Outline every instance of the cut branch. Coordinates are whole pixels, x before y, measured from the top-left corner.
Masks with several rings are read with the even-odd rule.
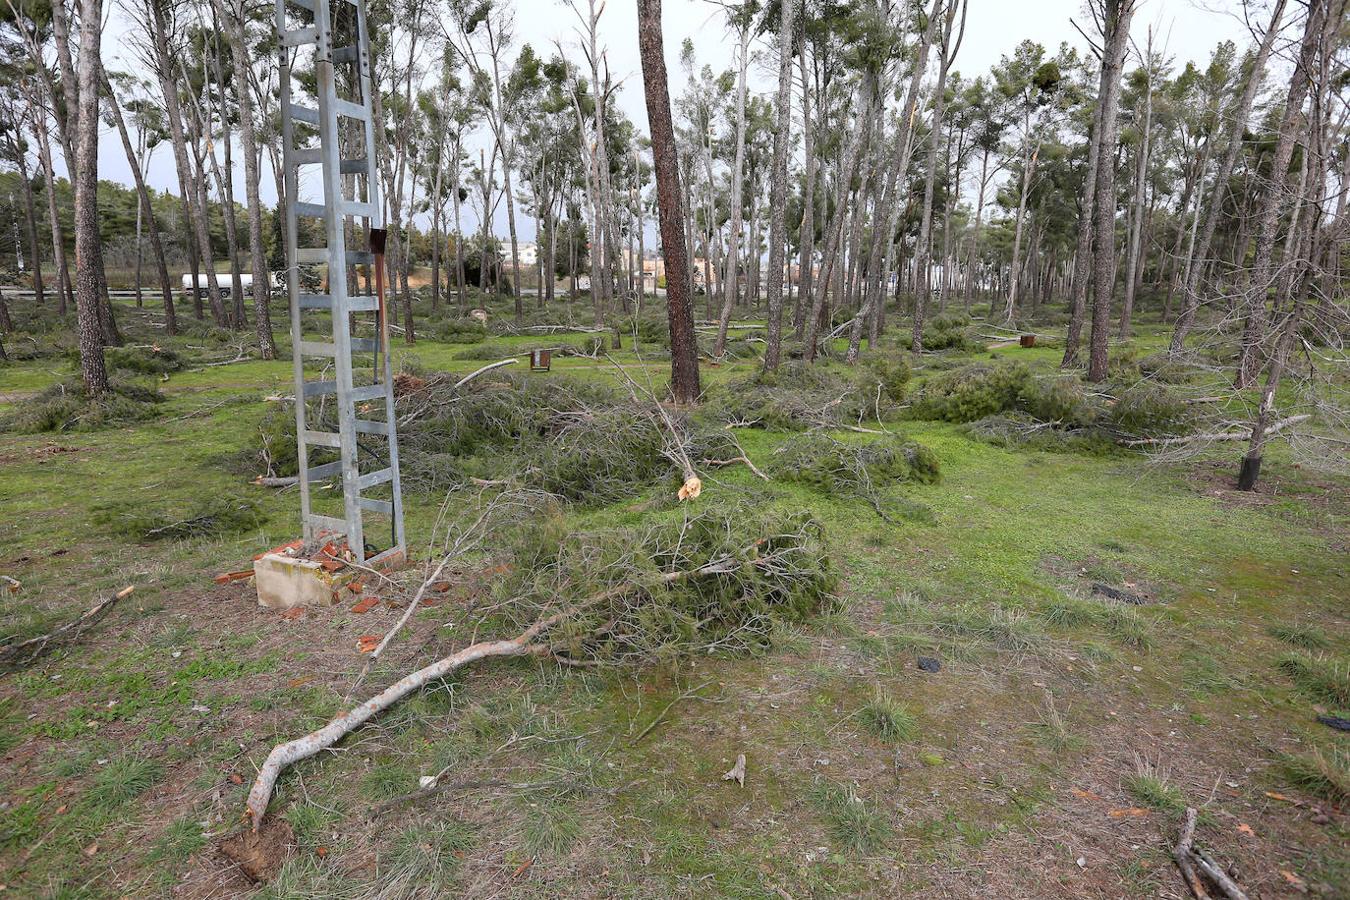
[[[0,648],[0,665],[9,665],[24,657],[27,664],[59,644],[76,640],[90,627],[105,617],[115,604],[134,592],[134,586],[127,586],[89,609],[73,620],[51,632]]]

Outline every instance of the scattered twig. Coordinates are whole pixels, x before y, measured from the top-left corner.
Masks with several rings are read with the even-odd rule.
[[[714,682],[710,680],[702,683],[696,687],[685,691],[667,703],[639,734],[630,741],[630,746],[636,746],[662,722],[669,711],[678,703],[687,699],[694,699],[699,692]]]
[[[26,655],[25,664],[31,662],[54,646],[63,642],[77,640],[84,631],[106,616],[113,606],[134,591],[134,586],[128,586],[109,597],[104,599],[72,621],[48,633],[21,642],[0,647],[0,664],[9,665]]]
[[[1227,900],[1248,900],[1246,893],[1224,870],[1222,866],[1206,851],[1194,847],[1194,834],[1198,817],[1197,809],[1188,806],[1179,840],[1172,853],[1177,866],[1196,900],[1209,900],[1212,896],[1201,877],[1201,872],[1213,883]]]
[[[1205,441],[1249,440],[1252,431],[1248,428],[1244,430],[1218,432],[1166,438],[1149,438],[1129,440],[1122,442],[1125,446],[1140,446],[1145,445],[1156,446]],[[1299,414],[1275,423],[1266,430],[1265,435],[1274,434],[1291,425],[1297,424],[1311,418],[1311,414]]]

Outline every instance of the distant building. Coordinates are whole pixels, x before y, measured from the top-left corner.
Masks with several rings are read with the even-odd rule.
[[[532,241],[519,241],[517,247],[519,262],[522,266],[532,266],[537,264],[539,259],[539,248],[537,243]],[[507,250],[509,255],[509,244]]]

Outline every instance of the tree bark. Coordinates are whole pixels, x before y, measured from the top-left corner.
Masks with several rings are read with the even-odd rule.
[[[700,394],[698,361],[689,284],[687,250],[681,225],[682,204],[677,149],[671,115],[663,44],[661,0],[638,0],[638,38],[657,186],[658,212],[667,283],[667,303],[672,356],[671,392],[675,402],[682,405],[696,403]]]
[[[99,315],[102,258],[99,241],[99,220],[97,204],[98,176],[99,98],[101,83],[102,0],[80,0],[78,80],[78,117],[75,138],[75,188],[76,300],[81,373],[87,396],[92,401],[101,399],[110,390],[103,356],[103,333]]]
[[[784,266],[786,253],[785,238],[785,216],[791,119],[790,115],[793,29],[797,6],[796,0],[783,0],[780,10],[779,45],[779,79],[775,111],[776,121],[770,182],[769,254],[767,280],[767,321],[764,369],[771,372],[778,367],[781,347],[783,303]]]
[[[1095,383],[1105,380],[1108,363],[1108,345],[1114,277],[1115,235],[1115,153],[1118,140],[1118,111],[1122,69],[1128,41],[1130,21],[1135,9],[1135,0],[1103,0],[1103,40],[1101,116],[1094,212],[1093,259],[1093,301],[1088,380]]]
[[[162,299],[165,312],[166,334],[177,335],[177,321],[173,298],[173,286],[168,271],[159,229],[155,219],[151,200],[134,147],[128,132],[120,106],[112,87],[105,74],[102,80],[104,89],[108,96],[108,103],[130,167],[132,171],[139,202],[141,216],[148,232],[160,282]]]

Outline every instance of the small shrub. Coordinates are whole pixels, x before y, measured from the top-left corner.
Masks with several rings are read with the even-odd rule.
[[[481,361],[494,361],[509,358],[517,358],[527,356],[533,348],[509,344],[498,341],[483,341],[453,353],[453,359],[458,360]],[[541,343],[540,347],[546,346]]]
[[[148,347],[114,347],[105,349],[105,361],[108,368],[145,375],[160,376],[182,370],[186,364],[181,355],[173,350],[152,345]]]
[[[920,389],[911,408],[913,418],[961,422],[969,422],[1014,408],[1030,381],[1030,372],[1022,364],[1000,365],[978,363],[929,378]]]
[[[448,319],[438,323],[434,326],[433,332],[436,339],[444,343],[457,344],[477,344],[485,340],[488,334],[486,326],[477,320],[469,318]]]
[[[0,430],[31,434],[59,431],[88,431],[131,424],[154,418],[159,414],[157,405],[166,399],[155,390],[123,382],[112,381],[109,393],[97,401],[89,400],[82,382],[75,381],[51,386],[34,398],[17,403],[15,411],[0,421]]]
[[[964,314],[946,313],[930,319],[925,325],[923,332],[923,348],[930,351],[955,350],[969,352],[983,349],[983,345],[969,336],[967,330],[971,323],[970,318]]]
[[[880,353],[867,360],[864,370],[866,379],[874,385],[880,385],[882,397],[894,403],[898,403],[904,400],[912,373],[910,365],[904,356],[894,353]]]
[[[223,535],[257,528],[266,521],[266,517],[254,502],[240,498],[214,497],[197,501],[189,508],[147,509],[140,501],[124,500],[103,504],[94,508],[93,521],[109,528],[113,533],[139,541],[172,540]]]
[[[1040,422],[1052,422],[1064,428],[1084,428],[1094,424],[1101,410],[1101,402],[1088,395],[1083,385],[1078,379],[1070,377],[1057,377],[1048,379],[1030,379],[1019,393],[1017,401],[1018,407]]]

